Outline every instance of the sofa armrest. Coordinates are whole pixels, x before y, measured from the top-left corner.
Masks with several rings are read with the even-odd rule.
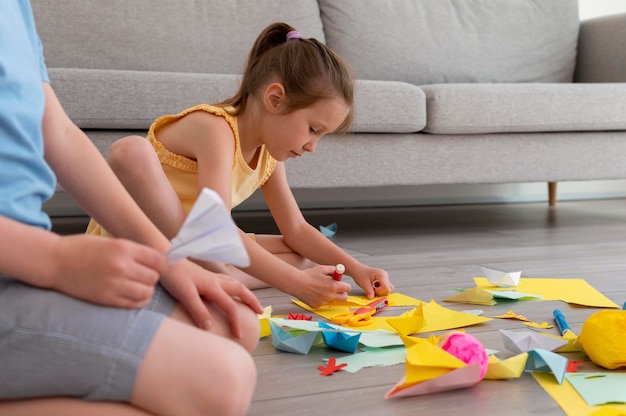
[[[580,24],[576,69],[574,78],[574,82],[626,82],[626,48],[624,48],[624,39],[626,39],[626,13],[584,20]]]

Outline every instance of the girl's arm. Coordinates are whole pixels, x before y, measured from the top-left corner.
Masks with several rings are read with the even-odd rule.
[[[170,150],[194,159],[198,160],[198,191],[205,187],[212,189],[218,193],[228,208],[231,206],[232,170],[233,156],[235,152],[235,143],[232,131],[224,119],[202,112],[195,112],[188,115],[160,132],[159,140]],[[294,267],[273,255],[240,230],[239,231],[252,264],[243,270],[250,275],[284,292],[294,296],[311,306],[316,307],[335,301],[344,301],[351,288],[349,284],[332,280],[329,276],[334,271],[334,266],[320,266],[305,270]]]
[[[305,220],[290,189],[287,181],[284,163],[279,163],[274,173],[263,187],[264,196],[273,217],[287,245],[302,256],[320,264],[333,264],[341,263],[346,266],[346,274],[350,275],[363,290],[368,298],[385,295],[395,289],[389,280],[388,274],[385,270],[368,267],[341,249]],[[374,289],[374,281],[377,281],[377,287]]]
[[[240,285],[224,285],[213,275],[187,260],[182,261],[168,268],[164,257],[157,254],[166,252],[170,246],[169,241],[145,215],[126,191],[92,142],[67,116],[49,84],[44,83],[46,106],[42,127],[44,134],[46,159],[57,175],[59,182],[77,201],[86,212],[94,218],[116,237],[122,237],[143,244],[142,249],[147,250],[151,246],[154,257],[160,257],[160,268],[154,267],[154,273],[162,275],[161,280],[164,285],[183,305],[200,326],[205,326],[210,320],[210,315],[201,298],[216,302],[228,314],[234,333],[239,331],[236,316],[231,312],[235,310],[235,303],[231,296],[237,296],[254,310],[258,312],[262,311],[260,304],[251,292]],[[81,263],[85,269],[73,272],[81,277],[93,275],[95,266]],[[99,244],[101,239],[91,236],[73,236],[84,241],[96,238]],[[98,255],[103,258],[110,258],[112,253],[102,252]],[[78,244],[74,255],[80,255],[81,251]],[[111,261],[120,261],[116,256]],[[114,244],[118,244],[118,240],[112,240]]]

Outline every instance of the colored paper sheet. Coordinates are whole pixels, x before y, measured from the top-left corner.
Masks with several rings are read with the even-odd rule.
[[[534,331],[513,331],[501,329],[499,330],[503,343],[507,350],[518,353],[523,353],[535,349],[542,349],[550,351],[555,351],[567,345],[567,341],[558,338],[548,337]]]
[[[597,405],[611,403],[626,403],[626,373],[596,372],[598,373],[570,373],[566,374],[566,378],[583,398],[587,404],[592,406]]]
[[[568,361],[567,358],[553,352],[541,349],[536,349],[528,351],[528,357],[525,368],[525,371],[532,372],[543,372],[552,374],[559,384],[562,384],[565,376]]]
[[[525,368],[528,356],[528,353],[525,352],[501,361],[496,355],[489,355],[487,371],[484,378],[494,380],[515,378],[519,378],[523,372]]]
[[[311,308],[303,302],[296,300],[291,300],[297,305],[311,312],[330,320],[333,315],[350,311],[352,309],[360,307],[372,302],[372,298],[368,300],[365,296],[349,296],[347,302],[337,302],[330,305],[326,305],[316,309]],[[390,311],[389,307],[416,306],[421,305],[423,301],[398,293],[393,293],[386,296],[389,303],[386,311]],[[350,327],[353,330],[366,331],[385,330],[391,332],[396,332],[386,321],[388,317],[373,316],[371,322],[367,325],[356,328]]]
[[[364,348],[362,352],[357,352],[357,353],[336,359],[337,364],[347,363],[348,365],[343,370],[351,373],[355,373],[363,368],[370,367],[392,366],[393,365],[404,364],[406,357],[406,349],[403,345],[386,348]]]
[[[491,306],[497,304],[497,299],[506,300],[527,300],[542,299],[542,296],[528,293],[522,293],[515,290],[489,290],[479,287],[474,287],[474,288],[463,290],[458,294],[445,298],[444,301],[450,302],[483,305]]]
[[[558,300],[573,304],[592,307],[619,308],[615,303],[610,300],[583,279],[532,278],[521,278],[517,288],[521,292],[536,294],[542,296],[544,300]],[[477,286],[486,290],[497,290],[497,287],[493,285],[484,277],[475,277],[474,280]]]
[[[517,286],[521,275],[521,271],[513,272],[507,272],[499,270],[489,268],[485,267],[481,267],[481,269],[491,284],[500,287],[512,287]]]
[[[543,297],[539,295],[528,293],[523,293],[516,290],[508,290],[487,290],[495,299],[510,300],[529,300],[542,299]]]
[[[459,368],[434,379],[429,380],[421,383],[410,385],[407,387],[401,387],[406,384],[404,379],[400,380],[397,386],[393,387],[390,391],[385,394],[384,398],[395,398],[420,395],[430,394],[457,389],[469,387],[480,381],[480,364],[472,364]]]
[[[597,406],[589,406],[569,382],[559,384],[551,374],[543,373],[532,373],[532,376],[557,403],[567,416],[614,416],[626,414],[626,405],[622,404],[616,404]]]
[[[493,295],[489,292],[481,288],[475,287],[461,292],[447,298],[443,299],[443,301],[448,302],[461,303],[492,306],[497,303],[494,299]]]
[[[433,300],[427,303],[405,296],[398,297],[403,304],[395,306],[407,306],[406,302],[417,303],[418,307],[397,317],[382,316],[373,316],[370,324],[364,326],[358,327],[358,331],[367,331],[382,330],[394,332],[407,331],[403,334],[421,333],[460,328],[482,323],[491,320],[490,318],[472,315],[442,307]],[[296,300],[292,300],[295,304],[311,312],[330,320],[333,315],[350,310],[349,306],[345,306],[345,304],[335,305],[328,305],[314,310],[304,303]],[[389,323],[388,320],[393,320],[394,326]],[[417,328],[416,332],[409,332],[413,330]],[[396,298],[391,297],[396,303]],[[352,330],[356,329],[351,327]]]
[[[439,305],[433,300],[428,303],[424,303],[420,306],[397,317],[387,319],[387,322],[402,335],[410,335],[416,333],[422,333],[453,329],[470,326],[493,320],[490,318],[472,315],[446,308]]]
[[[271,330],[269,324],[269,319],[271,318],[272,310],[272,305],[265,307],[263,313],[257,315],[259,319],[261,329],[260,334],[260,338],[263,338],[267,336],[271,335]]]
[[[545,333],[544,336],[561,339],[567,344],[555,351],[559,353],[572,352],[581,352],[582,350],[581,346],[577,342],[577,335],[573,331],[569,330],[562,335],[556,335]]]

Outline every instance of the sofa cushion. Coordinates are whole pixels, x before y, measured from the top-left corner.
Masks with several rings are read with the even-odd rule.
[[[186,108],[201,103],[212,103],[226,98],[234,94],[239,84],[240,75],[230,74],[201,74],[143,71],[50,68],[49,72],[51,84],[68,115],[79,127],[89,129],[147,129],[156,118],[165,114],[177,113]]]
[[[148,129],[151,123],[160,115],[177,113],[186,108],[201,103],[214,103],[232,96],[238,88],[240,76],[233,74],[204,74],[140,71],[49,68],[51,83],[70,118],[80,127],[86,129]],[[399,133],[419,131],[426,125],[426,100],[423,90],[411,84],[387,81],[357,81],[355,92],[355,119],[351,131],[376,133],[376,132]]]
[[[572,80],[575,62],[578,30],[578,4],[575,0],[329,0],[319,0],[327,44],[345,57],[354,67],[359,78],[368,79],[405,81],[418,85],[442,83],[496,82],[568,82]]]
[[[258,34],[271,22],[284,21],[294,26],[305,36],[324,40],[318,5],[316,0],[297,0],[297,8],[292,0],[265,0],[261,3],[255,0],[61,0],[31,0],[48,67],[86,68],[206,73],[241,73],[246,58]]]
[[[487,133],[603,131],[626,129],[626,102],[623,98],[626,94],[626,83],[604,84],[553,84],[532,83],[528,84],[444,84],[422,86],[427,98],[427,125],[424,132],[440,134],[470,134]]]
[[[426,126],[426,98],[424,92],[418,87],[408,83],[389,81],[357,80],[355,88],[355,118],[350,131],[360,133],[403,133],[418,132]]]

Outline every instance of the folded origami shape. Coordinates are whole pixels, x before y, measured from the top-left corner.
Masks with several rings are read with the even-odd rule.
[[[248,254],[240,237],[238,229],[220,197],[215,191],[205,188],[200,193],[177,235],[171,241],[172,246],[167,255],[170,265],[184,258],[193,258],[201,260],[226,263],[241,267],[247,267],[250,262]]]
[[[556,351],[568,344],[568,342],[561,338],[549,337],[533,331],[512,331],[501,329],[499,329],[504,345],[508,350],[519,353],[527,352],[534,349],[542,349],[550,351]]]

